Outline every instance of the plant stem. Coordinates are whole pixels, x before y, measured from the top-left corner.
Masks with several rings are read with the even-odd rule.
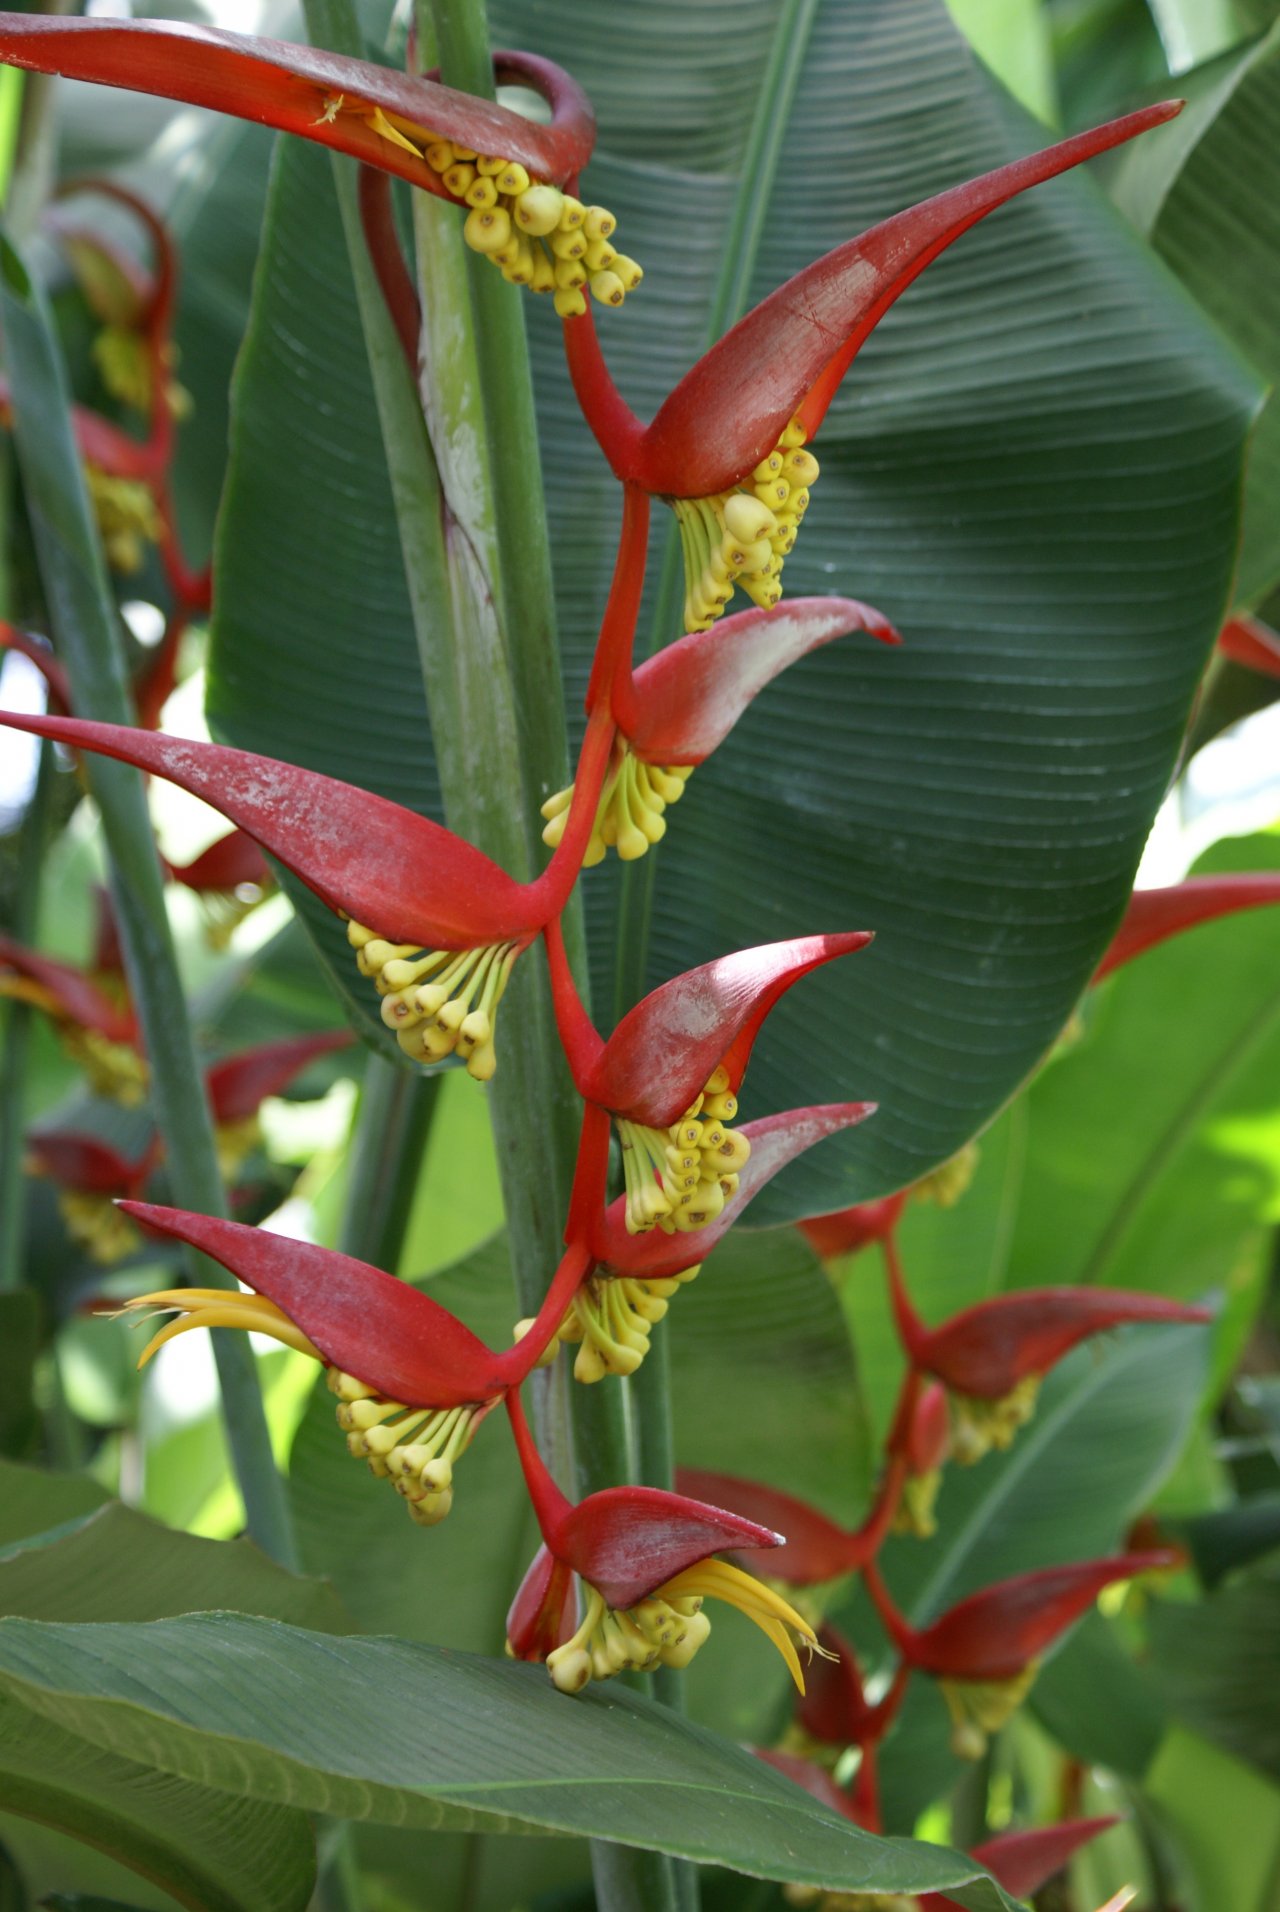
[[[78,711],[101,720],[129,723],[132,713],[118,622],[70,425],[66,377],[41,293],[9,240],[0,238],[0,308],[13,393],[13,431],[51,624]],[[226,1212],[211,1124],[164,903],[162,878],[141,777],[117,761],[86,757],[83,773],[101,814],[112,865],[112,890],[131,989],[143,1029],[158,1125],[165,1137],[170,1178],[178,1204],[213,1215]],[[296,1559],[283,1485],[274,1464],[255,1360],[246,1337],[218,1336],[215,1351],[231,1453],[252,1536],[281,1563],[292,1566]],[[235,1281],[220,1266],[197,1259],[201,1283],[235,1288]]]
[[[398,1267],[421,1166],[439,1096],[442,1078],[417,1076],[376,1055],[367,1062],[350,1152],[350,1164],[338,1245],[341,1251],[394,1273]]]
[[[15,1000],[5,1006],[3,1051],[0,1057],[0,1292],[22,1287],[25,1208],[25,1180],[22,1164],[25,1091],[33,1012],[29,1004]],[[52,745],[40,745],[36,783],[22,823],[11,933],[16,941],[27,944],[34,942],[40,875],[45,852],[52,779],[56,773]]]

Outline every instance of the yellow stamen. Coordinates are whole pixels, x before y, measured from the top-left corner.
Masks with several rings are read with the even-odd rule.
[[[958,1757],[973,1760],[981,1758],[986,1749],[988,1737],[1002,1728],[1020,1705],[1034,1682],[1040,1661],[1029,1662],[1014,1678],[1001,1681],[967,1681],[943,1679],[938,1682],[952,1719],[951,1748]]]
[[[380,1395],[353,1376],[331,1368],[327,1384],[340,1401],[335,1415],[352,1457],[365,1459],[374,1477],[390,1479],[407,1504],[409,1515],[418,1526],[435,1526],[451,1511],[453,1466],[467,1448],[486,1409],[484,1404],[445,1409],[411,1408]]]
[[[959,1465],[972,1465],[993,1449],[1003,1451],[1011,1446],[1018,1432],[1033,1416],[1041,1377],[1032,1375],[1023,1378],[1007,1395],[994,1400],[948,1391],[951,1414],[951,1456]]]
[[[139,1234],[132,1221],[109,1196],[91,1191],[63,1188],[57,1191],[57,1205],[71,1237],[84,1248],[91,1259],[101,1265],[110,1265],[130,1255],[139,1245]]]
[[[59,1020],[55,1029],[66,1054],[84,1071],[94,1092],[128,1107],[136,1107],[145,1099],[148,1081],[147,1063],[130,1044],[111,1040],[97,1031],[66,1020]]]
[[[381,107],[340,95],[324,95],[316,124],[332,123],[342,112],[358,116],[377,136],[425,161],[455,201],[472,209],[464,227],[465,243],[498,266],[509,282],[527,286],[535,293],[553,292],[559,316],[576,316],[587,310],[582,286],[601,304],[618,307],[644,276],[636,262],[606,244],[617,223],[605,207],[586,207],[551,184],[534,180],[520,162],[497,155],[479,154]],[[551,268],[561,260],[581,259],[597,247],[588,269],[569,281],[556,276]],[[509,241],[513,232],[523,240],[527,251],[513,250]]]
[[[818,461],[803,448],[805,434],[796,420],[791,421],[772,452],[737,487],[708,498],[669,498],[679,526],[686,571],[685,629],[689,631],[708,629],[730,600],[735,584],[764,609],[780,600],[782,563],[794,543],[797,524],[808,502],[809,488],[818,476]]]
[[[160,1347],[184,1332],[197,1328],[223,1326],[264,1333],[323,1363],[324,1359],[311,1341],[274,1302],[263,1296],[230,1289],[182,1288],[155,1292],[130,1299],[118,1309],[102,1311],[113,1318],[131,1316],[144,1309],[153,1312],[175,1312],[178,1317],[156,1333],[139,1356],[137,1367],[142,1369]]]
[[[402,1050],[415,1060],[432,1065],[455,1053],[475,1080],[488,1081],[496,1070],[495,1032],[497,1011],[521,945],[511,942],[458,951],[436,949],[425,953],[413,945],[394,945],[357,923],[348,922],[348,937],[361,973],[371,978],[382,998],[381,1019],[393,1031]]]
[[[91,461],[86,460],[84,468],[90,499],[108,560],[117,571],[127,574],[138,572],[144,563],[146,544],[157,544],[163,535],[163,524],[153,493],[145,482],[110,475]]]
[[[728,1094],[729,1078],[723,1068],[718,1068],[693,1106],[665,1132],[620,1118],[616,1122],[621,1147],[626,1203],[626,1226],[629,1234],[645,1233],[657,1224],[666,1233],[695,1232],[714,1221],[737,1192],[739,1174],[751,1154],[746,1136],[726,1127],[715,1111],[718,1107],[737,1109],[736,1098]],[[710,1119],[697,1119],[706,1110]]]
[[[610,1374],[628,1374],[638,1369],[648,1351],[651,1328],[665,1316],[670,1298],[683,1285],[696,1278],[700,1265],[695,1265],[674,1276],[660,1279],[593,1274],[577,1292],[567,1311],[547,1355],[553,1358],[557,1343],[579,1344],[574,1366],[574,1379],[591,1384]]]

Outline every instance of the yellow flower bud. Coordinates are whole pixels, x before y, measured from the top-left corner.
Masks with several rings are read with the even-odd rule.
[[[531,187],[519,196],[514,211],[515,222],[520,229],[531,236],[540,237],[554,232],[560,224],[564,206],[564,196],[553,186],[540,185]]]
[[[432,141],[426,148],[425,156],[429,165],[438,173],[443,174],[454,163],[455,153],[452,144],[447,140]]]
[[[799,447],[788,452],[784,465],[785,475],[794,487],[808,487],[818,478],[820,469],[817,459],[809,452]]]
[[[734,493],[724,504],[724,517],[726,528],[735,541],[752,542],[770,536],[777,525],[773,513],[767,504],[744,493]]]
[[[476,176],[473,166],[462,162],[455,158],[455,162],[443,174],[443,183],[455,197],[462,199],[472,184]]]
[[[575,288],[561,288],[556,291],[554,299],[556,314],[563,319],[583,315],[587,309],[586,301],[581,291]]]
[[[606,208],[594,205],[585,209],[583,224],[589,240],[607,240],[616,227],[616,219]]]
[[[622,282],[615,274],[608,270],[591,273],[590,284],[592,294],[599,302],[614,306],[620,305],[626,296]]]
[[[476,151],[454,143],[454,153],[455,159],[465,162],[475,162],[479,156]]]
[[[503,193],[509,195],[518,195],[523,193],[530,187],[530,177],[523,165],[518,162],[512,161],[507,164],[498,175],[497,180],[498,189]]]
[[[642,268],[631,258],[620,253],[615,255],[613,262],[613,268],[622,280],[625,288],[629,292],[635,290],[643,280],[644,274]]]
[[[503,158],[494,156],[478,155],[476,161],[477,170],[483,177],[492,177],[502,173],[507,163]]]
[[[547,1658],[547,1666],[554,1684],[561,1691],[567,1694],[579,1693],[590,1681],[592,1674],[592,1656],[582,1647],[570,1645],[564,1648],[556,1648]]]
[[[548,243],[556,258],[562,260],[578,260],[585,256],[587,244],[579,230],[557,231],[550,236]]]
[[[553,269],[556,286],[562,290],[579,290],[587,283],[587,273],[578,259],[557,259]]]
[[[531,283],[534,293],[554,291],[556,287],[555,274],[551,259],[542,247],[533,248],[533,275]]]
[[[478,208],[469,213],[464,225],[464,238],[469,247],[479,252],[491,255],[505,247],[511,240],[511,225],[509,215],[501,206]]]
[[[615,249],[605,240],[598,240],[587,243],[585,251],[585,261],[589,271],[594,272],[602,271],[610,267],[617,256]]]
[[[575,230],[584,224],[586,210],[580,201],[567,193],[563,199],[560,227],[563,231]]]
[[[781,508],[787,505],[791,495],[791,487],[786,477],[781,477],[757,484],[753,487],[756,498],[771,508]]]
[[[481,176],[475,179],[464,195],[466,203],[471,207],[484,209],[496,205],[498,196],[497,189],[492,179]]]

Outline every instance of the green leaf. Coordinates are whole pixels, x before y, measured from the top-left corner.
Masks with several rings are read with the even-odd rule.
[[[1202,1602],[1186,1606],[1164,1601],[1153,1608],[1149,1622],[1152,1667],[1174,1711],[1189,1727],[1275,1778],[1280,1778],[1280,1726],[1274,1702],[1280,1667],[1280,1581],[1261,1579],[1219,1590]]]
[[[8,1548],[12,1543],[72,1521],[78,1521],[104,1505],[110,1496],[90,1477],[21,1466],[0,1457],[0,1548]]]
[[[1148,1670],[1126,1651],[1111,1624],[1096,1609],[1090,1613],[1038,1675],[1031,1699],[1032,1711],[1062,1747],[1074,1757],[1138,1780],[1147,1772],[1159,1750],[1168,1722],[1168,1709]]]
[[[761,1221],[839,1205],[920,1176],[991,1116],[1054,1038],[1117,917],[1228,590],[1241,449],[1254,391],[1081,181],[1062,181],[1000,215],[930,271],[877,333],[821,435],[822,476],[786,581],[794,591],[844,588],[883,604],[908,637],[901,653],[848,641],[815,655],[779,681],[688,791],[657,864],[649,981],[736,947],[805,930],[864,923],[880,932],[872,951],[807,982],[777,1011],[748,1083],[751,1111],[858,1094],[880,1098],[877,1120],[809,1157],[761,1201]],[[296,759],[428,809],[435,803],[416,662],[374,420],[323,162],[289,153],[280,163],[238,393],[210,688],[211,719],[229,740]],[[641,296],[604,322],[611,364],[632,402],[652,408],[703,346],[725,225],[776,9],[752,0],[728,36],[708,0],[647,10],[630,24],[624,75],[607,13],[505,0],[493,10],[495,37],[562,57],[594,96],[604,134],[589,182],[650,274]],[[1012,151],[980,74],[935,0],[908,0],[891,10],[817,9],[752,289],[761,294],[828,245]],[[554,320],[530,310],[567,671],[580,686],[607,588],[617,491],[572,407]],[[587,879],[598,985],[613,981],[613,874]],[[371,1029],[337,924],[316,927],[334,974]],[[683,131],[674,156],[653,132],[678,114]],[[921,97],[938,137],[918,139]],[[763,880],[743,881],[743,844]]]
[[[246,1540],[212,1541],[174,1532],[115,1501],[97,1509],[41,1544],[38,1536],[0,1554],[0,1613],[63,1621],[142,1621],[181,1613],[226,1608],[287,1620],[318,1630],[347,1632],[352,1623],[330,1586],[286,1572]]]
[[[976,1912],[1010,1903],[965,1859],[936,1848],[882,1841],[842,1822],[751,1756],[625,1691],[590,1692],[571,1702],[555,1692],[543,1671],[397,1641],[334,1638],[242,1616],[200,1615],[137,1626],[64,1627],[17,1620],[0,1621],[0,1689],[108,1753],[217,1785],[229,1795],[262,1797],[336,1815],[414,1825],[503,1829],[533,1825],[621,1840],[770,1877],[784,1875],[834,1889],[947,1890]]]
[[[1234,1303],[1218,1369],[1229,1371],[1256,1304],[1260,1259],[1280,1205],[1280,1125],[1274,1113],[1274,1084],[1280,1063],[1280,993],[1275,964],[1276,916],[1264,909],[1205,925],[1154,950],[1121,971],[1090,999],[1084,1037],[1035,1083],[1027,1099],[1031,1144],[1011,1255],[1008,1286],[1083,1283],[1158,1291],[1191,1300],[1217,1288]],[[1280,866],[1280,837],[1270,834],[1221,843],[1195,867],[1200,871]]]
[[[1259,1495],[1178,1524],[1177,1530],[1190,1547],[1196,1567],[1205,1586],[1212,1589],[1229,1574],[1280,1548],[1280,1493]]]
[[[1114,191],[1121,204],[1138,220],[1162,258],[1272,388],[1280,374],[1280,158],[1266,133],[1280,107],[1280,29],[1274,26],[1262,39],[1178,82],[1192,93],[1186,128],[1166,144],[1126,155],[1117,168]],[[1280,410],[1271,399],[1255,432],[1246,478],[1244,530],[1235,600],[1243,607],[1257,607],[1280,580]],[[1217,48],[1201,48],[1199,58]]]
[[[1272,1912],[1280,1869],[1280,1790],[1253,1770],[1191,1732],[1175,1731],[1168,1737],[1148,1781],[1148,1792],[1162,1822],[1173,1831],[1190,1870],[1196,1905],[1207,1912],[1229,1905],[1231,1912]]]
[[[31,1290],[0,1294],[0,1454],[19,1455],[29,1453],[38,1438],[38,1416],[34,1399],[35,1364],[42,1338],[43,1312],[40,1297]]]

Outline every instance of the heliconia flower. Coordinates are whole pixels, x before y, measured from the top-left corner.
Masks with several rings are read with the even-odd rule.
[[[973,1463],[992,1447],[1006,1448],[1032,1414],[1041,1377],[1083,1340],[1120,1325],[1135,1323],[1203,1324],[1212,1320],[1211,1312],[1151,1293],[1071,1287],[1021,1291],[997,1296],[961,1311],[934,1329],[927,1329],[910,1301],[896,1249],[887,1241],[885,1255],[897,1331],[912,1367],[941,1381],[949,1392],[952,1413],[951,1454],[963,1464]]]
[[[952,1448],[951,1416],[946,1388],[933,1381],[916,1394],[898,1439],[903,1466],[900,1502],[894,1514],[893,1531],[928,1539],[938,1530],[934,1507],[945,1462]]]
[[[165,860],[164,867],[169,878],[196,894],[206,918],[208,940],[213,948],[226,949],[236,928],[274,889],[274,877],[259,845],[243,831],[235,828],[220,837],[184,866]]]
[[[820,1650],[812,1628],[786,1602],[747,1573],[711,1556],[724,1549],[772,1546],[781,1538],[758,1524],[677,1494],[635,1485],[606,1489],[572,1505],[556,1486],[536,1449],[515,1390],[505,1399],[526,1483],[544,1541],[507,1615],[508,1651],[519,1659],[545,1661],[558,1689],[571,1693],[625,1670],[686,1666],[709,1635],[710,1624],[702,1610],[706,1597],[723,1599],[753,1620],[778,1648],[802,1694],[805,1685],[794,1641],[811,1651]],[[582,1582],[585,1611],[576,1625],[572,1577]]]
[[[590,1383],[612,1373],[633,1373],[647,1353],[651,1328],[664,1317],[674,1293],[697,1276],[702,1263],[766,1183],[808,1148],[874,1114],[874,1103],[856,1103],[803,1108],[747,1123],[735,1134],[751,1151],[718,1215],[698,1231],[653,1229],[637,1234],[628,1229],[625,1193],[608,1206],[581,1204],[580,1235],[595,1263],[573,1300],[557,1335],[561,1341],[579,1344],[574,1366],[575,1379]]]
[[[603,304],[618,305],[642,277],[639,267],[609,244],[616,222],[604,207],[584,206],[570,191],[594,146],[595,124],[587,97],[563,69],[530,54],[505,51],[495,54],[495,80],[533,88],[551,108],[550,124],[537,123],[496,104],[438,83],[311,47],[172,22],[44,19],[0,13],[0,59],[18,66],[169,97],[270,126],[342,151],[467,210],[466,243],[494,260],[511,282],[554,293],[561,316],[585,310],[584,286]]]
[[[860,1536],[846,1529],[812,1505],[765,1483],[704,1469],[680,1467],[676,1475],[679,1491],[727,1508],[784,1536],[783,1542],[767,1555],[744,1549],[735,1550],[750,1569],[792,1586],[805,1587],[834,1579],[861,1565],[866,1554]],[[823,1668],[822,1681],[835,1677],[830,1668]]]
[[[76,403],[69,408],[73,433],[84,468],[87,489],[107,558],[114,569],[128,576],[141,570],[149,544],[163,548],[166,538],[165,521],[155,493],[160,470],[152,449],[134,440],[105,417]],[[0,375],[0,424],[8,428],[12,423],[12,399],[7,379]]]
[[[571,1238],[589,1236],[596,1231],[607,1169],[609,1117],[616,1123],[623,1159],[627,1231],[638,1235],[658,1226],[667,1234],[702,1230],[715,1220],[738,1190],[738,1178],[750,1157],[750,1142],[730,1127],[738,1108],[738,1092],[758,1030],[782,994],[814,967],[867,946],[871,933],[857,932],[793,939],[738,952],[688,971],[655,989],[625,1016],[605,1043],[590,1024],[577,996],[556,925],[547,930],[553,997],[561,1036],[580,1093],[587,1103],[569,1227]]]
[[[131,1107],[141,1102],[146,1092],[147,1072],[136,1015],[127,1002],[108,992],[94,976],[76,967],[45,956],[0,933],[0,996],[28,1002],[48,1015],[66,1052],[85,1072],[94,1091]]]
[[[223,1058],[204,1072],[223,1181],[230,1181],[246,1155],[260,1138],[259,1110],[264,1099],[278,1095],[318,1057],[349,1047],[356,1040],[352,1031],[344,1029],[317,1032],[258,1045]]]
[[[895,1607],[874,1562],[865,1568],[864,1580],[888,1633],[907,1665],[937,1679],[952,1716],[952,1749],[962,1758],[980,1758],[990,1734],[1002,1727],[1029,1691],[1044,1651],[1091,1606],[1106,1586],[1179,1563],[1172,1551],[1151,1551],[1051,1567],[1009,1578],[964,1599],[924,1629],[911,1626]]]
[[[584,865],[593,867],[612,847],[623,860],[636,860],[666,834],[665,810],[680,799],[690,774],[718,747],[759,692],[791,663],[839,637],[862,630],[891,645],[901,641],[890,622],[871,607],[849,598],[798,598],[769,610],[753,609],[729,618],[715,630],[694,631],[665,647],[635,669],[618,669],[609,674],[608,690],[617,733]],[[558,844],[572,799],[572,784],[543,803],[544,842]]]
[[[109,1265],[131,1254],[139,1244],[138,1230],[116,1204],[119,1199],[139,1197],[159,1155],[159,1139],[155,1137],[139,1158],[131,1160],[95,1136],[67,1130],[43,1130],[28,1137],[25,1161],[26,1170],[56,1184],[58,1207],[70,1234],[96,1262]]]
[[[376,1477],[392,1479],[418,1525],[435,1525],[452,1505],[452,1469],[485,1417],[509,1389],[518,1388],[540,1356],[585,1266],[585,1256],[572,1248],[563,1259],[531,1330],[516,1346],[496,1354],[432,1297],[355,1258],[218,1218],[127,1200],[121,1208],[148,1230],[180,1239],[218,1261],[254,1293],[180,1287],[136,1297],[119,1312],[170,1311],[177,1317],[153,1335],[138,1360],[141,1368],[164,1343],[195,1327],[231,1327],[265,1333],[322,1363],[339,1402],[337,1417],[352,1456],[365,1459]]]
[[[254,753],[96,722],[0,713],[0,722],[112,757],[165,778],[210,803],[305,883],[327,906],[345,917],[358,966],[383,996],[382,1016],[409,1057],[434,1062],[456,1052],[476,1079],[488,1079],[495,1070],[494,1020],[515,960],[568,899],[586,843],[609,742],[606,719],[590,724],[579,765],[580,794],[572,823],[550,865],[534,883],[520,884],[477,849],[427,818],[350,784]]]
[[[1175,885],[1133,892],[1120,926],[1092,978],[1095,983],[1160,943],[1209,921],[1244,910],[1280,903],[1280,871],[1194,875]]]
[[[893,1195],[826,1214],[803,1219],[797,1225],[817,1254],[825,1260],[855,1254],[893,1233],[911,1192],[904,1189]]]
[[[1280,676],[1280,635],[1260,619],[1248,615],[1230,620],[1222,629],[1217,640],[1217,651],[1232,661],[1265,675]]]
[[[667,499],[678,516],[685,556],[687,629],[705,628],[721,613],[736,584],[766,607],[779,598],[782,562],[794,542],[819,465],[807,447],[861,344],[908,285],[962,233],[1013,197],[1174,117],[1182,108],[1177,101],[1155,105],[1080,134],[940,194],[885,221],[814,262],[764,300],[701,358],[673,390],[647,428],[633,415],[610,380],[589,315],[565,321],[566,350],[580,405],[617,477]]]

